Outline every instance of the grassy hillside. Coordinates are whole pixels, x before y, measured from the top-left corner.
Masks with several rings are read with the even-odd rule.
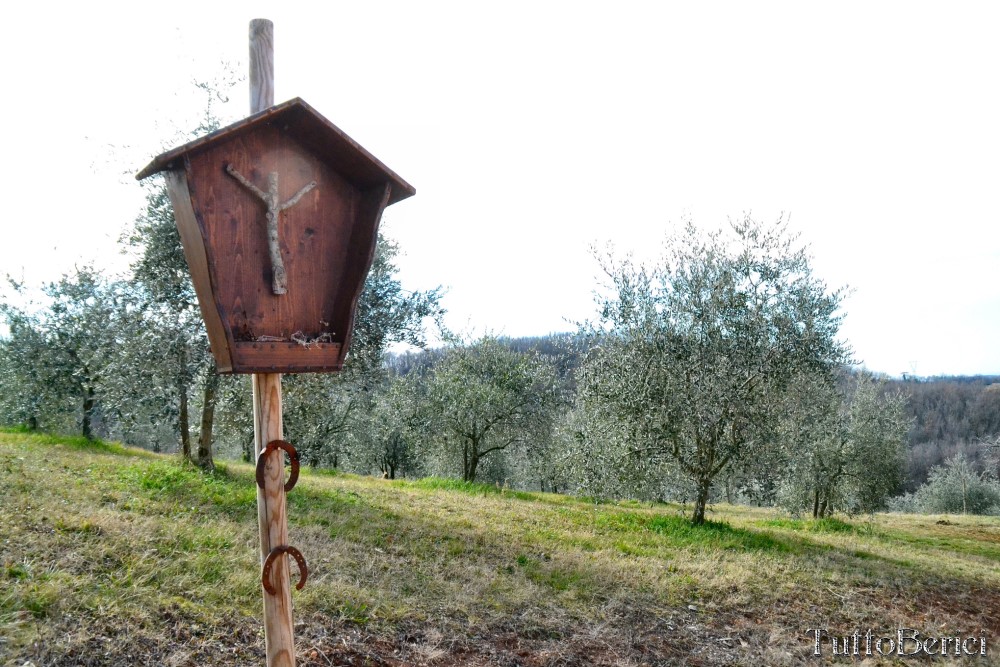
[[[299,665],[525,665],[816,664],[810,628],[894,634],[898,626],[930,634],[986,635],[991,661],[1000,655],[1000,519],[879,515],[872,520],[811,522],[764,510],[717,505],[709,525],[693,529],[675,505],[599,504],[555,495],[516,493],[438,480],[398,482],[307,472],[289,496],[290,542],[305,554],[312,572],[305,590],[293,592]],[[172,459],[109,444],[0,432],[0,665],[263,665],[254,483],[250,466],[232,463],[208,477]]]

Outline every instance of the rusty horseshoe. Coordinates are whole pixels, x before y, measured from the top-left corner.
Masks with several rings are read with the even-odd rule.
[[[263,489],[265,487],[264,478],[264,471],[268,454],[276,449],[281,449],[288,453],[291,463],[291,470],[288,479],[284,485],[284,490],[287,494],[295,485],[299,474],[299,457],[294,447],[288,442],[281,440],[273,440],[267,444],[257,457],[256,468],[256,480],[259,487]]]
[[[286,545],[273,548],[265,559],[262,568],[261,580],[264,588],[270,595],[275,595],[276,591],[271,584],[271,571],[273,563],[277,557],[284,553],[291,555],[298,564],[300,572],[300,578],[295,588],[300,591],[305,585],[308,575],[308,570],[306,562],[303,555],[296,548]]]

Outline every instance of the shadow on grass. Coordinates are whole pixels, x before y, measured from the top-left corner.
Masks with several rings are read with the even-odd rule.
[[[624,507],[658,506],[667,507],[673,504],[630,500],[619,500],[589,496],[579,496],[556,492],[532,491],[519,490],[494,484],[462,481],[454,479],[435,477],[427,477],[419,479],[394,479],[390,483],[399,488],[412,488],[424,490],[443,490],[483,497],[491,496],[509,498],[558,506],[571,506],[592,507],[601,506]]]
[[[935,535],[915,535],[902,531],[889,529],[883,531],[885,538],[905,543],[923,549],[929,549],[954,553],[961,553],[983,558],[1000,564],[1000,543],[980,540],[970,535],[964,533]]]
[[[760,530],[711,521],[695,527],[688,518],[653,509],[581,504],[549,520],[541,531],[537,525],[519,524],[515,516],[477,517],[477,513],[498,511],[495,507],[477,508],[470,504],[468,510],[446,515],[422,515],[419,503],[387,506],[361,488],[323,488],[301,483],[288,497],[290,522],[294,525],[323,527],[330,539],[342,539],[361,553],[384,553],[391,549],[392,558],[379,557],[397,576],[434,588],[444,562],[448,572],[474,571],[486,565],[503,576],[525,579],[556,592],[572,592],[584,598],[606,594],[612,579],[576,554],[611,549],[629,555],[653,558],[668,557],[678,548],[704,552],[755,552],[789,559],[819,557],[864,581],[880,584],[897,579],[921,578],[919,565],[905,559],[886,556],[858,545],[826,544],[818,533],[857,534],[864,539],[914,541],[904,537],[868,533],[866,528],[833,518],[817,522],[779,518],[758,522]],[[256,485],[251,467],[222,465],[212,474],[171,459],[155,459],[114,468],[120,489],[152,501],[140,511],[156,514],[196,508],[200,512],[224,514],[234,521],[253,523],[256,517]],[[438,490],[487,497],[510,497],[536,503],[540,494],[513,492],[487,485],[432,479],[393,482],[391,488]],[[579,549],[580,531],[592,531],[593,537],[585,536],[591,548]],[[499,530],[490,527],[495,519]]]
[[[189,463],[184,463],[174,460],[154,460],[120,468],[116,471],[120,490],[141,494],[149,500],[162,501],[218,511],[234,521],[250,521],[257,518],[257,485],[252,469],[231,467],[218,463],[214,471],[206,472]],[[302,480],[286,497],[291,520],[297,523],[307,523],[327,513],[344,511],[348,507],[359,505],[364,501],[358,493],[336,489],[317,490],[301,484]]]
[[[957,529],[951,534],[938,534],[920,535],[905,531],[867,523],[858,524],[836,518],[827,517],[820,519],[804,519],[778,518],[756,521],[755,524],[767,528],[774,528],[795,531],[797,541],[816,549],[830,550],[838,547],[807,539],[807,534],[848,534],[871,539],[883,544],[896,543],[917,547],[923,552],[937,552],[946,557],[950,554],[962,554],[1000,562],[1000,545],[980,540]],[[867,561],[877,560],[895,563],[904,567],[915,567],[908,559],[895,559],[863,550],[840,549],[853,557]]]

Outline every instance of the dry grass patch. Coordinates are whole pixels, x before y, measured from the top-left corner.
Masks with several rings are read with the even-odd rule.
[[[807,628],[890,630],[900,624],[931,631],[971,633],[981,628],[1000,642],[1000,570],[997,566],[1000,520],[977,518],[880,515],[871,520],[811,522],[760,509],[716,505],[709,526],[691,527],[679,506],[632,503],[604,504],[549,494],[532,494],[439,480],[404,482],[306,471],[289,497],[290,539],[306,556],[311,568],[308,587],[294,594],[300,664],[475,665],[805,664],[811,659]],[[250,466],[231,462],[211,476],[173,460],[109,445],[63,444],[55,438],[0,434],[0,480],[7,491],[6,512],[0,515],[0,664],[257,664],[262,662],[254,481]]]

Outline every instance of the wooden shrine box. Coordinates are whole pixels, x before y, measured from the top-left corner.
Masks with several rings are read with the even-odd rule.
[[[341,370],[350,342],[355,309],[374,255],[379,221],[385,207],[415,194],[415,189],[299,98],[295,98],[158,156],[137,175],[138,180],[164,171],[177,225],[218,369],[225,373],[324,372]]]

